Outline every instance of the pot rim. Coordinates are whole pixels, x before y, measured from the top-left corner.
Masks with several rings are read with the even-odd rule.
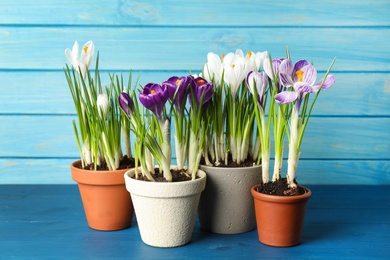
[[[254,198],[259,200],[277,203],[294,203],[308,200],[312,194],[310,189],[304,186],[299,185],[301,186],[300,187],[304,188],[306,192],[305,193],[301,195],[289,196],[282,196],[266,194],[257,191],[256,188],[260,186],[262,184],[255,184],[251,189],[251,193]]]
[[[156,197],[160,198],[179,197],[189,196],[203,191],[205,187],[206,181],[206,174],[203,170],[198,170],[198,174],[199,178],[193,180],[177,182],[154,182],[138,180],[132,178],[136,169],[134,168],[125,172],[123,176],[125,181],[127,190],[132,194],[135,194],[141,196]]]
[[[87,170],[76,167],[76,165],[81,165],[81,160],[77,160],[70,165],[73,180],[78,183],[90,185],[121,185],[125,183],[124,181],[123,174],[127,171],[133,169],[133,168],[113,170],[103,170],[99,171],[91,170]]]
[[[231,170],[235,169],[239,170],[253,168],[258,168],[262,167],[262,164],[258,165],[255,165],[243,167],[227,167],[211,166],[201,164],[200,167],[201,168],[210,169],[208,168],[219,169],[217,168],[222,169],[233,169]]]

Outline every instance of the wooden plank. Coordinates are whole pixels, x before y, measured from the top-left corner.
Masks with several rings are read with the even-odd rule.
[[[298,26],[375,26],[390,25],[390,20],[388,15],[389,3],[385,0],[372,2],[364,1],[338,1],[332,0],[317,2],[307,0],[295,2],[290,1],[266,2],[254,2],[249,0],[215,1],[175,1],[171,0],[162,2],[153,0],[145,1],[112,1],[108,2],[102,1],[80,1],[72,0],[64,2],[57,0],[48,2],[43,0],[33,1],[21,1],[3,0],[0,4],[0,24],[11,24],[80,25],[107,25],[136,26],[140,25],[163,26],[169,25],[174,26]]]
[[[0,184],[74,184],[75,182],[71,179],[70,164],[79,158],[65,159],[39,159],[35,158],[31,159],[15,159],[0,159]]]
[[[347,118],[332,118],[315,117],[311,118],[304,137],[301,149],[302,153],[300,158],[315,159],[378,159],[387,160],[390,156],[390,143],[385,140],[390,140],[390,132],[383,129],[390,129],[390,118]],[[78,152],[73,132],[72,123],[73,116],[51,116],[43,115],[41,116],[0,116],[1,127],[0,128],[0,157],[48,157],[52,158],[65,157],[78,157]],[[172,139],[174,132],[172,129]]]
[[[389,186],[316,185],[310,186],[313,194],[308,203],[301,244],[295,247],[279,248],[265,246],[258,241],[256,230],[236,235],[223,235],[206,232],[200,229],[199,221],[196,221],[190,244],[180,247],[163,249],[147,246],[141,240],[138,226],[135,217],[130,228],[114,232],[100,232],[88,228],[76,185],[0,185],[0,230],[0,249],[5,259],[53,258],[58,259],[80,258],[85,259],[112,259],[131,258],[154,259],[157,255],[162,259],[177,259],[226,258],[227,254],[231,258],[255,259],[260,257],[267,259],[339,259],[353,259],[357,258],[370,259],[387,259],[390,252],[388,245],[390,238],[389,212],[390,194]]]
[[[1,91],[0,100],[0,114],[74,114],[75,110],[63,71],[0,71],[0,87]],[[331,89],[322,92],[313,110],[313,115],[352,116],[390,116],[390,74],[380,73],[335,73],[336,83]],[[149,82],[155,82],[160,83],[165,80],[174,75],[187,75],[188,71],[141,71],[140,84],[144,85]],[[101,73],[103,84],[109,83],[108,72],[105,71]],[[128,73],[124,71],[123,75],[127,82]],[[133,73],[134,77],[138,76],[139,71]],[[317,77],[323,76],[323,73]]]
[[[302,185],[322,184],[331,185],[339,185],[343,184],[352,185],[362,184],[367,185],[373,185],[390,184],[390,160],[307,160],[300,159],[297,171],[297,181]],[[76,183],[72,180],[70,170],[70,164],[79,158],[53,159],[47,159],[31,158],[33,159],[14,158],[0,159],[0,184],[72,184]],[[284,162],[284,166],[282,172],[282,176],[286,176],[287,162]],[[172,164],[176,163],[174,158]],[[273,166],[271,163],[271,172]]]
[[[82,43],[92,39],[95,43],[96,49],[101,51],[101,69],[118,70],[198,70],[202,69],[208,52],[214,52],[220,54],[234,51],[238,48],[248,51],[268,51],[275,57],[285,57],[285,45],[289,44],[292,60],[305,59],[314,62],[318,70],[326,70],[334,57],[338,58],[333,71],[356,71],[385,72],[390,70],[390,64],[387,59],[390,55],[388,44],[390,37],[390,31],[389,27],[381,28],[363,28],[359,27],[325,28],[254,28],[250,27],[240,28],[198,28],[147,27],[125,28],[119,27],[107,28],[57,27],[10,27],[4,26],[1,31],[0,38],[0,48],[8,50],[0,53],[0,69],[36,69],[61,70],[64,66],[66,59],[64,53],[65,48],[71,48],[75,39]],[[305,42],[301,39],[310,39]],[[361,50],[370,50],[365,53]]]

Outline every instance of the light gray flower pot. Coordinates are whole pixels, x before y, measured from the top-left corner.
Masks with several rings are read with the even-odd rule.
[[[198,174],[199,178],[192,181],[187,181],[170,183],[166,182],[152,182],[142,181],[134,179],[135,168],[126,172],[124,176],[127,190],[130,192],[133,203],[142,241],[148,245],[158,247],[176,247],[186,244],[190,241],[196,217],[197,210],[201,193],[204,189],[206,181],[206,174],[199,169]]]
[[[247,232],[252,230],[256,227],[256,222],[254,210],[254,202],[250,190],[252,186],[261,183],[261,166],[233,168],[210,167],[201,165],[200,169],[206,172],[207,176],[207,180],[206,187],[201,196],[198,211],[201,228],[210,232],[222,234],[235,234]]]

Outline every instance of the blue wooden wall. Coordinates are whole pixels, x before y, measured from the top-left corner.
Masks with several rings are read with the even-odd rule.
[[[142,71],[141,82],[160,82],[172,75],[186,74],[189,68],[195,71],[202,68],[208,52],[225,53],[234,51],[238,48],[248,51],[269,51],[275,57],[283,57],[285,45],[289,45],[293,60],[304,58],[314,62],[321,75],[336,55],[337,61],[333,69],[337,82],[331,89],[322,92],[305,135],[301,158],[298,168],[298,182],[306,184],[390,184],[390,0],[259,1],[237,0],[212,1],[206,0],[166,1],[150,0],[142,1],[50,0],[0,0],[0,184],[33,183],[73,183],[68,165],[78,157],[71,122],[75,115],[72,101],[62,69],[66,61],[63,49],[72,47],[75,40],[82,44],[91,39],[100,53],[100,68],[107,71]]]

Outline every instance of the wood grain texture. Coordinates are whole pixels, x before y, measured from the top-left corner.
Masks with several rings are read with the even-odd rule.
[[[190,243],[182,247],[162,249],[148,246],[142,243],[135,217],[130,228],[114,232],[100,232],[88,228],[76,185],[0,185],[0,246],[3,259],[31,259],[35,258],[64,259],[126,259],[130,258],[155,259],[157,255],[159,259],[200,259],[205,258],[260,259],[387,259],[390,253],[388,245],[390,238],[390,219],[386,217],[390,215],[390,187],[386,185],[367,186],[355,185],[308,185],[313,194],[308,203],[301,245],[288,248],[279,248],[262,245],[258,240],[256,230],[236,235],[219,235],[202,231],[197,220]]]
[[[0,71],[0,87],[1,93],[0,114],[74,114],[75,110],[68,86],[63,71]],[[313,115],[330,116],[390,116],[390,73],[345,73],[335,72],[336,83],[331,89],[321,92],[317,102],[313,111]],[[133,71],[134,83],[136,77],[140,76],[139,81],[141,85],[151,82],[160,83],[173,75],[181,76],[190,74],[185,70],[180,71]],[[101,74],[103,84],[109,84],[108,72],[104,70]],[[125,69],[122,74],[126,81],[129,74]],[[325,74],[320,73],[319,78]],[[120,71],[115,72],[120,75]]]
[[[331,0],[315,2],[309,0],[297,1],[283,1],[271,2],[262,0],[254,2],[249,0],[185,1],[176,1],[172,0],[164,1],[153,0],[143,1],[118,0],[112,1],[95,1],[91,0],[83,1],[71,0],[66,2],[58,0],[51,1],[39,0],[33,2],[25,0],[18,1],[4,0],[0,4],[0,24],[32,25],[90,25],[113,26],[203,26],[330,26],[385,26],[390,24],[388,13],[390,5],[388,1],[382,0],[373,2],[348,0],[344,1]]]
[[[320,183],[330,185],[344,184],[353,185],[363,184],[368,185],[379,185],[385,183],[390,183],[390,174],[389,170],[390,164],[389,160],[340,160],[336,159],[328,160],[311,160],[303,158],[299,162],[297,174],[297,181],[303,185]],[[8,158],[0,159],[0,184],[74,184],[75,182],[71,179],[70,164],[79,158],[75,157],[73,158],[59,158]],[[283,177],[285,175],[287,167],[286,161],[282,170]],[[172,164],[176,163],[174,158]]]
[[[390,155],[390,143],[382,140],[390,140],[390,132],[382,129],[390,127],[390,118],[334,118],[312,117],[305,133],[304,140],[301,147],[301,158],[320,159],[389,159]],[[0,130],[0,143],[2,148],[0,151],[0,156],[29,157],[71,157],[78,156],[78,152],[72,126],[72,120],[76,118],[72,116],[49,116],[45,115],[37,116],[26,116],[0,116],[0,120],[3,126]],[[23,148],[14,144],[14,143],[23,144]],[[174,134],[174,129],[172,129],[172,139]],[[364,129],[364,131],[358,131],[355,129]]]
[[[244,51],[269,51],[274,58],[285,57],[285,44],[289,45],[292,60],[306,59],[315,63],[317,69],[323,71],[327,69],[335,56],[337,60],[333,71],[378,71],[385,72],[390,70],[388,41],[390,36],[390,27],[380,28],[351,28],[347,27],[335,28],[245,28],[229,27],[225,28],[173,27],[107,27],[100,28],[68,27],[13,27],[3,26],[0,32],[0,48],[8,50],[0,52],[0,68],[15,69],[31,69],[60,70],[64,67],[66,60],[64,53],[65,48],[72,48],[74,41],[79,41],[81,45],[89,40],[94,40],[96,50],[101,51],[100,68],[112,70],[176,70],[200,70],[205,62],[208,51],[219,54],[233,52],[238,48]]]
[[[332,72],[336,77],[336,83],[331,89],[322,92],[317,102],[302,145],[302,154],[298,169],[304,172],[297,177],[308,183],[322,183],[371,184],[390,183],[390,135],[387,131],[390,127],[390,49],[387,45],[390,41],[390,4],[389,0],[371,1],[340,1],[330,0],[315,2],[307,0],[299,1],[222,1],[159,1],[155,0],[137,1],[116,0],[112,1],[73,0],[67,1],[20,1],[2,0],[0,7],[0,183],[72,183],[68,169],[70,162],[78,157],[71,121],[76,116],[63,71],[66,61],[63,49],[71,47],[76,39],[81,44],[92,39],[101,57],[100,64],[104,82],[108,83],[108,71],[123,72],[126,76],[130,69],[141,73],[140,83],[160,82],[173,75],[186,75],[189,69],[194,72],[201,70],[209,51],[220,54],[234,51],[239,48],[245,51],[269,51],[274,58],[285,56],[285,44],[289,46],[292,60],[305,59],[313,61],[321,77],[335,55],[337,60]]]

